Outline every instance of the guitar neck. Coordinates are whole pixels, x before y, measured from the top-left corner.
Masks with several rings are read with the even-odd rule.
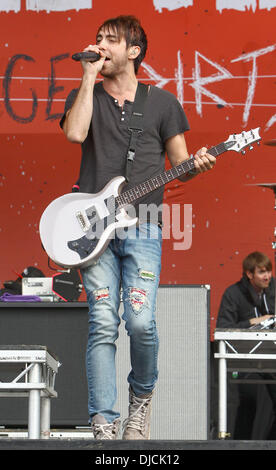
[[[179,177],[188,173],[195,168],[194,162],[196,160],[192,157],[179,165],[167,170],[156,176],[151,178],[143,183],[141,183],[117,196],[116,200],[118,207],[133,203],[137,200],[149,193],[152,192]],[[216,157],[221,154],[228,150],[227,148],[224,142],[208,149],[208,153]]]

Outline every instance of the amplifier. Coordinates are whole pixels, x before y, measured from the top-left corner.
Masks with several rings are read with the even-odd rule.
[[[78,273],[75,269],[68,272],[59,272],[50,277],[30,277],[22,278],[22,295],[34,295],[40,297],[42,301],[77,301],[79,298],[82,291],[82,284]]]
[[[52,289],[53,279],[52,277],[40,277],[36,278],[33,277],[29,278],[22,278],[22,295],[34,295],[40,297],[42,301],[59,301],[60,297],[54,293]]]

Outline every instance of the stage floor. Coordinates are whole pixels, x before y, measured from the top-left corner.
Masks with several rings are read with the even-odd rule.
[[[36,440],[24,438],[18,439],[3,436],[0,440],[0,452],[3,450],[63,450],[94,451],[98,454],[107,452],[107,455],[118,454],[118,452],[125,456],[132,452],[137,452],[137,455],[150,454],[176,456],[179,450],[179,455],[185,451],[257,451],[261,451],[276,450],[276,441],[247,441],[225,440],[191,441],[181,441],[171,440],[125,441],[121,440],[111,441],[97,441],[93,439],[57,438],[42,439]]]

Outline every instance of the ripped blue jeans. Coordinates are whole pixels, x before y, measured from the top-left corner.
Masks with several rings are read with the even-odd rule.
[[[117,397],[115,361],[116,343],[120,321],[119,310],[122,288],[124,312],[122,316],[130,341],[130,352],[131,370],[128,376],[128,381],[136,396],[142,396],[153,391],[158,375],[157,363],[158,351],[158,337],[155,319],[156,296],[159,283],[161,263],[162,231],[158,225],[145,223],[128,230],[127,234],[122,237],[117,235],[112,239],[107,248],[95,264],[82,270],[82,276],[89,306],[89,326],[86,362],[89,398],[88,407],[90,422],[93,415],[100,414],[110,423],[119,417],[119,413],[113,410]]]

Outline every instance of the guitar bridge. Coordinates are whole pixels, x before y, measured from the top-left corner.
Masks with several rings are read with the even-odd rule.
[[[86,232],[88,231],[90,227],[90,223],[89,222],[86,218],[81,212],[82,211],[77,211],[76,213],[76,217],[83,231]]]

